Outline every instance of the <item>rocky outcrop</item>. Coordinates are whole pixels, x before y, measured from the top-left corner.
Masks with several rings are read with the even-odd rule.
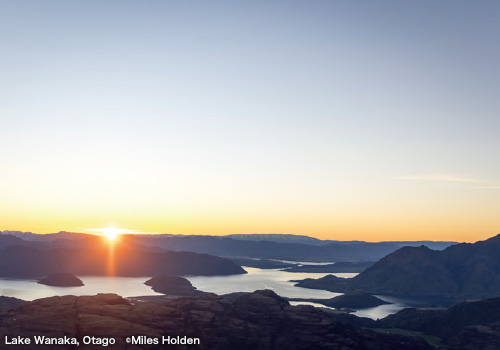
[[[37,283],[46,285],[50,286],[69,287],[75,287],[84,285],[82,281],[77,277],[71,274],[67,273],[54,273],[38,281]]]
[[[162,303],[154,302],[130,303],[117,295],[107,294],[77,297],[73,296],[55,297],[36,300],[21,307],[0,318],[0,340],[18,333],[31,338],[42,335],[53,337],[75,337],[81,340],[85,336],[116,338],[116,345],[106,347],[110,349],[165,349],[165,345],[126,344],[125,339],[131,336],[143,336],[151,338],[158,338],[170,336],[186,336],[200,339],[201,345],[184,345],[176,348],[181,349],[235,349],[242,350],[285,349],[296,350],[300,349],[387,350],[429,350],[433,348],[420,339],[402,336],[376,333],[360,329],[340,322],[333,316],[310,306],[290,306],[289,303],[271,291],[265,290],[245,295],[233,301],[214,295],[182,298]],[[43,350],[54,349],[53,345],[37,345],[36,349]],[[74,349],[72,345],[59,345],[58,349],[65,350]],[[102,349],[101,346],[85,346],[84,349]]]
[[[327,306],[336,308],[357,309],[369,308],[378,306],[383,305],[390,304],[390,303],[371,295],[364,293],[359,292],[357,293],[348,293],[338,296],[332,298],[321,303]]]
[[[297,282],[295,286],[306,288],[315,289],[320,289],[334,292],[339,293],[343,293],[355,291],[355,289],[350,286],[351,279],[343,278],[332,275],[328,275],[321,278],[315,279],[309,278],[302,280],[292,280],[292,282]]]
[[[185,278],[177,276],[159,275],[147,280],[144,284],[152,287],[155,292],[165,294],[170,294],[184,296],[189,296],[205,294],[205,292],[199,291],[193,286],[190,281]]]

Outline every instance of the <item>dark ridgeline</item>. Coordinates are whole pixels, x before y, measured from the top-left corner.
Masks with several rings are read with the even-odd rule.
[[[398,249],[404,245],[424,244],[441,250],[455,242],[385,242],[371,243],[359,241],[341,241],[321,240],[305,236],[272,234],[260,235],[200,236],[184,236],[160,234],[161,235],[123,235],[121,240],[152,250],[189,251],[204,254],[209,254],[224,257],[262,259],[277,259],[299,261],[331,262],[336,261],[375,261]],[[70,247],[87,238],[87,234],[63,232],[47,235],[38,235],[27,233],[4,231],[0,236],[0,248],[2,236],[13,235],[22,238],[26,241],[23,245],[30,243],[36,243],[38,247],[42,246],[55,247]]]
[[[309,279],[299,282],[298,286],[309,288],[325,289],[336,292],[342,292],[360,290],[368,293],[404,296],[439,297],[457,299],[497,297],[500,293],[500,234],[487,240],[469,244],[465,243],[451,246],[442,251],[434,251],[424,246],[418,247],[404,247],[388,255],[352,279],[346,279],[330,276],[315,280]]]

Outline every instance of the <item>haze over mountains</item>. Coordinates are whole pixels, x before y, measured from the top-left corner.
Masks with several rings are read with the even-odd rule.
[[[69,235],[71,238],[59,238],[40,242],[36,241],[28,241],[8,235],[2,234],[0,238],[0,277],[43,277],[54,272],[67,272],[77,275],[103,275],[130,276],[152,276],[160,274],[181,275],[218,275],[241,274],[247,273],[231,260],[210,255],[190,252],[179,252],[150,248],[126,242],[118,242],[112,247],[100,237],[89,235],[73,235],[69,234],[59,235],[65,237]]]
[[[326,262],[343,261],[375,261],[405,245],[418,245],[425,244],[434,249],[444,249],[456,242],[379,242],[375,243],[358,241],[325,241],[310,237],[304,236],[273,234],[216,236],[191,236],[159,234],[157,235],[123,235],[123,239],[133,245],[141,246],[147,249],[157,249],[177,251],[189,251],[198,253],[215,255],[220,257],[266,259],[276,259],[296,261]],[[3,233],[15,236],[29,242],[33,242],[47,246],[72,246],[75,241],[91,235],[86,234],[62,232],[48,235],[38,235],[30,233],[3,231]]]
[[[302,235],[280,234],[234,234],[223,236],[230,238],[249,241],[268,241],[280,243],[299,243],[322,246],[334,243],[353,244],[361,244],[367,242],[355,240],[350,241],[328,240],[321,240],[313,237]],[[432,249],[441,250],[449,246],[458,243],[453,241],[427,241],[382,241],[378,243],[393,244],[398,247],[409,246],[417,246],[424,245]]]

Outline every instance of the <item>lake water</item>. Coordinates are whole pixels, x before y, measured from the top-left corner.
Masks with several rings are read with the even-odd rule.
[[[55,287],[38,284],[36,280],[0,279],[0,295],[12,297],[30,301],[36,299],[54,296],[71,295],[94,295],[100,293],[115,293],[125,297],[151,295],[162,295],[153,291],[150,287],[142,284],[150,278],[146,277],[137,278],[123,277],[82,276],[79,277],[85,286],[77,287]]]
[[[199,276],[186,276],[197,289],[218,294],[226,294],[236,292],[251,292],[262,289],[272,289],[280,296],[293,298],[313,298],[324,299],[331,298],[341,294],[327,291],[297,287],[289,280],[298,280],[308,278],[321,278],[329,273],[299,273],[279,271],[278,269],[263,269],[243,267],[248,273],[244,275],[218,276],[203,277]],[[14,297],[25,300],[32,300],[45,297],[67,295],[94,295],[98,293],[115,293],[125,297],[153,295],[160,295],[144,284],[148,277],[133,278],[126,277],[79,276],[85,285],[80,287],[54,287],[38,284],[34,280],[0,279],[0,295]],[[396,303],[357,311],[355,315],[373,318],[381,318],[398,311],[408,306],[394,298],[381,297],[381,298]],[[334,273],[337,277],[353,278],[357,273]],[[303,304],[324,307],[320,304],[305,302],[290,302],[294,305]]]
[[[263,269],[244,267],[248,274],[244,275],[198,277],[187,277],[195,287],[201,290],[218,294],[226,294],[234,292],[251,292],[262,289],[270,289],[276,292],[279,296],[294,298],[331,298],[341,294],[327,291],[303,288],[294,286],[295,282],[290,282],[290,280],[299,280],[307,278],[320,278],[329,274],[327,273],[297,273],[280,271],[277,269]],[[335,273],[335,276],[349,278],[354,277],[357,273]]]
[[[353,314],[360,317],[366,317],[370,318],[375,319],[383,318],[391,314],[393,314],[409,306],[409,305],[405,304],[400,298],[392,297],[377,295],[375,296],[385,301],[391,302],[392,304],[381,305],[376,307],[364,309],[356,310]]]

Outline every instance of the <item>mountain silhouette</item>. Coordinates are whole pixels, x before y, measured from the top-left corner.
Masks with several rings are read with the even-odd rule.
[[[352,279],[333,278],[328,276],[317,280],[310,279],[299,282],[298,286],[310,288],[326,289],[331,291],[342,292],[359,290],[373,294],[380,294],[408,296],[441,297],[459,299],[496,297],[500,294],[500,234],[487,240],[477,242],[473,244],[464,243],[451,246],[442,251],[432,250],[424,246],[416,247],[403,247],[381,259],[373,265]]]

